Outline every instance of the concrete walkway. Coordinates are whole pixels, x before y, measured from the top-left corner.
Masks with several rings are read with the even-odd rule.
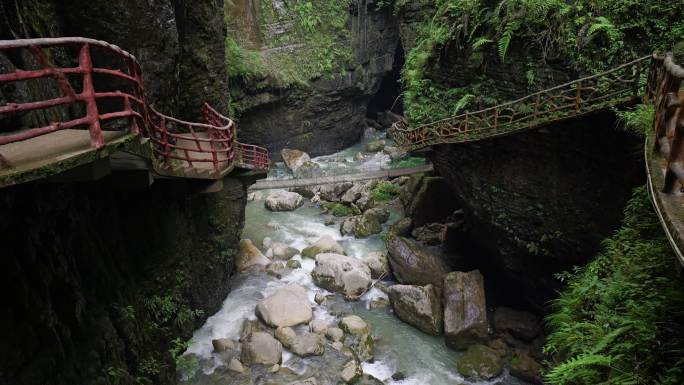
[[[308,178],[280,179],[271,180],[267,179],[259,180],[249,188],[250,191],[254,190],[258,190],[282,188],[289,188],[322,185],[376,179],[387,179],[405,175],[409,175],[424,172],[429,172],[433,171],[433,164],[427,164],[408,168],[403,168],[382,170],[362,171],[352,174],[348,174]]]

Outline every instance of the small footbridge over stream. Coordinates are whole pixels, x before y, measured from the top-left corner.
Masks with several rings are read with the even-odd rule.
[[[397,122],[389,129],[389,134],[405,151],[414,151],[427,148],[432,145],[470,143],[508,135],[512,135],[556,122],[575,118],[609,108],[639,103],[652,103],[655,109],[653,128],[647,135],[645,146],[645,159],[648,178],[647,182],[653,204],[680,263],[684,266],[684,92],[683,87],[684,69],[676,64],[671,54],[661,55],[653,54],[616,67],[605,72],[575,80],[555,87],[540,91],[510,102],[473,112],[467,112],[450,118],[439,120],[426,124],[412,126],[405,120]]]
[[[238,142],[235,123],[205,103],[202,107],[203,123],[183,121],[158,112],[146,98],[141,67],[134,56],[118,47],[102,41],[76,37],[64,38],[23,39],[0,41],[0,51],[4,56],[0,66],[0,188],[34,180],[82,180],[97,179],[114,171],[142,174],[145,184],[159,178],[204,181],[208,183],[220,182],[228,174],[248,175],[252,178],[265,176],[270,166],[269,154],[265,148]]]

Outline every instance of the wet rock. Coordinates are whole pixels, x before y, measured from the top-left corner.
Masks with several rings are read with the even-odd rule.
[[[297,173],[301,167],[306,165],[307,163],[311,162],[311,158],[307,153],[300,150],[294,149],[283,148],[281,151],[281,155],[285,164],[293,173]]]
[[[353,161],[360,161],[364,159],[365,158],[363,154],[361,152],[357,152],[353,157]]]
[[[328,323],[322,320],[314,320],[309,323],[309,328],[312,333],[321,334],[325,334],[328,328]]]
[[[412,222],[411,218],[407,217],[401,219],[396,222],[389,228],[389,232],[390,232],[398,236],[404,237],[408,236],[411,232],[412,226]]]
[[[384,140],[378,139],[377,140],[373,140],[368,142],[365,146],[365,150],[368,152],[378,152],[383,150],[385,146],[386,142]]]
[[[279,279],[282,278],[283,275],[285,271],[285,265],[283,262],[277,261],[279,262],[274,262],[267,265],[265,269],[266,273]]]
[[[447,225],[440,223],[431,223],[424,226],[419,227],[412,229],[411,235],[417,240],[429,245],[436,245],[441,244],[446,240]]]
[[[384,297],[375,297],[369,301],[368,305],[370,309],[380,309],[388,307],[390,303],[389,304],[389,299]]]
[[[354,296],[359,295],[368,289],[372,281],[370,271],[367,265],[361,261],[353,257],[346,256],[339,254],[325,253],[316,255],[316,266],[312,272],[312,276],[316,285],[329,291],[340,292],[348,296]]]
[[[273,242],[270,246],[266,253],[266,257],[271,259],[282,260],[288,260],[301,252],[297,249],[289,246],[289,245],[279,242]]]
[[[312,318],[312,308],[304,288],[295,284],[291,284],[280,289],[275,293],[261,301],[256,308],[256,315],[267,324],[273,327],[289,326],[293,326],[304,323],[308,323]]]
[[[524,341],[533,341],[541,332],[541,323],[539,318],[535,315],[531,313],[520,311],[505,307],[500,307],[495,310],[493,317],[493,321],[494,327],[497,332],[510,334],[514,337]]]
[[[294,342],[297,336],[295,330],[290,327],[278,327],[275,331],[274,336],[277,340],[281,342],[284,347],[289,349]]]
[[[294,192],[282,191],[277,191],[269,194],[265,200],[265,206],[268,210],[273,211],[292,211],[302,206],[304,202],[304,200],[302,196]]]
[[[403,321],[428,334],[435,335],[440,335],[443,331],[443,311],[438,290],[432,285],[421,286],[401,285],[394,285],[389,288],[389,299],[397,316]]]
[[[230,360],[230,361],[227,368],[230,371],[238,373],[244,373],[245,369],[243,365],[238,359],[234,358]]]
[[[276,373],[280,370],[280,366],[279,364],[275,364],[269,368],[268,372],[271,373]]]
[[[273,241],[272,238],[268,237],[265,237],[262,241],[262,246],[264,249],[268,249],[273,245]],[[267,258],[272,258],[270,257],[269,257]]]
[[[381,277],[388,277],[390,274],[390,268],[387,256],[381,252],[369,252],[366,258],[365,262],[368,266],[371,272],[372,278],[377,279]]]
[[[282,359],[282,344],[270,335],[270,334],[262,332],[254,332],[248,336],[242,345],[241,358],[242,363],[249,365],[257,364],[268,365],[279,364]]]
[[[340,377],[342,381],[348,384],[352,384],[356,382],[360,379],[363,374],[363,371],[360,365],[355,360],[351,360],[344,365],[340,373]]]
[[[318,305],[321,305],[326,300],[326,296],[322,293],[321,292],[317,292],[315,295],[314,300]]]
[[[240,336],[240,341],[242,342],[246,340],[249,336],[251,334],[255,332],[265,332],[271,334],[273,333],[272,329],[271,329],[266,325],[258,319],[249,320],[251,319],[245,319],[241,325]]]
[[[233,340],[225,338],[220,338],[222,339],[213,339],[212,341],[212,345],[215,352],[224,352],[236,349],[237,345]]]
[[[471,345],[464,355],[457,360],[457,368],[459,373],[466,378],[471,378],[489,380],[500,375],[503,369],[502,363],[500,359],[493,350],[483,345]]]
[[[357,385],[384,385],[384,383],[378,379],[368,374],[363,374],[361,378],[361,379],[356,382]]]
[[[389,155],[392,160],[396,160],[404,157],[408,154],[400,148],[395,146],[385,146],[384,150],[382,151]]]
[[[354,185],[350,182],[346,182],[342,183],[334,184],[329,184],[320,186],[319,191],[320,196],[323,200],[331,202],[340,202],[342,196]]]
[[[288,385],[317,385],[319,384],[316,378],[315,377],[311,377],[301,381],[297,381],[286,384]]]
[[[509,363],[510,369],[510,374],[515,377],[531,383],[540,385],[543,384],[542,370],[543,370],[542,365],[525,352],[518,350],[516,350],[511,358]]]
[[[367,215],[363,215],[346,218],[342,223],[340,227],[340,231],[342,235],[353,235],[358,238],[365,238],[375,234],[379,234],[382,230],[381,224],[375,216],[371,215]]]
[[[301,187],[296,187],[291,190],[292,191],[297,193],[308,199],[312,198],[319,192],[320,186],[299,186]]]
[[[301,357],[305,357],[323,354],[325,349],[325,339],[322,335],[308,332],[303,332],[305,333],[298,334],[289,348],[293,353]]]
[[[344,344],[342,342],[336,341],[331,344],[331,345],[334,349],[338,351],[342,351],[343,348],[344,350]]]
[[[337,327],[329,327],[326,331],[326,337],[332,341],[335,342],[339,342],[343,341],[344,337],[344,331],[341,329]]]
[[[297,269],[302,267],[300,261],[295,259],[291,259],[287,261],[286,267],[290,269]]]
[[[356,315],[351,315],[343,318],[340,322],[340,328],[345,332],[349,334],[355,335],[359,335],[368,334],[370,331],[369,325],[360,317]]]
[[[247,199],[249,201],[259,201],[263,199],[263,193],[260,191],[256,191],[248,194]]]
[[[324,221],[324,225],[329,226],[331,226],[335,225],[336,221],[334,219],[330,218],[326,218]]]
[[[377,208],[373,208],[366,210],[363,214],[363,215],[376,220],[380,223],[382,224],[388,221],[390,216],[390,212],[386,208],[376,207]]]
[[[402,381],[407,378],[406,377],[405,373],[401,371],[398,371],[394,373],[391,378],[395,381]]]
[[[370,198],[370,193],[375,186],[377,185],[378,181],[374,180],[373,181],[363,182],[359,182],[355,183],[352,187],[343,194],[340,198],[341,202],[349,204],[357,202],[360,199],[365,196]]]
[[[432,284],[441,288],[444,283],[444,278],[449,271],[448,267],[443,260],[423,247],[408,239],[389,233],[385,236],[385,241],[389,254],[389,263],[395,277],[399,282],[404,284],[423,285]]]
[[[268,265],[271,261],[263,255],[257,247],[253,245],[252,241],[248,239],[244,239],[240,241],[240,250],[236,262],[236,267],[240,272],[252,266],[258,265],[259,266],[264,266]]]
[[[325,235],[320,238],[311,246],[307,247],[303,250],[301,254],[305,257],[311,258],[315,258],[317,254],[326,253],[345,254],[344,250],[341,245],[339,245],[335,239],[328,235]]]
[[[485,298],[484,279],[478,270],[468,272],[453,272],[447,275],[444,281],[444,318],[445,338],[447,346],[461,350],[468,348],[468,346],[486,341],[488,328],[486,302]]]

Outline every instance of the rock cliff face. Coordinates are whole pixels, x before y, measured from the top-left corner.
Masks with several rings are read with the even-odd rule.
[[[242,113],[240,120],[240,135],[245,141],[265,145],[275,156],[281,148],[295,148],[304,150],[314,156],[330,153],[346,147],[359,140],[363,132],[368,104],[380,88],[384,78],[392,72],[399,41],[398,25],[390,7],[381,8],[374,0],[354,0],[349,2],[345,35],[338,37],[337,48],[347,49],[351,46],[350,60],[328,74],[311,76],[305,73],[301,74],[307,85],[287,85],[273,79],[261,77],[246,83],[237,79],[231,85],[231,92]],[[259,50],[259,55],[267,55],[284,50],[294,57],[305,62],[313,60],[305,54],[305,42],[297,40],[292,20],[287,16],[266,19],[258,14],[281,10],[285,7],[281,1],[265,1],[260,8],[252,1],[235,2],[229,13],[235,17],[252,16],[252,22],[233,26],[232,35],[253,36],[250,43]],[[266,45],[264,39],[268,42],[279,41],[283,43]]]
[[[108,41],[135,55],[143,69],[148,99],[162,112],[190,120],[198,120],[201,106],[206,100],[221,111],[227,111],[228,103],[224,40],[223,0],[154,0],[146,1],[124,0],[98,1],[76,0],[67,2],[55,0],[38,0],[30,3],[18,2],[17,6],[5,5],[0,11],[7,16],[0,21],[0,37],[4,39],[41,37],[80,36]]]
[[[633,188],[643,182],[643,175],[639,139],[621,129],[613,113],[605,112],[566,122],[552,124],[531,132],[465,145],[439,145],[433,147],[432,157],[438,174],[446,178],[465,213],[468,227],[466,238],[474,242],[465,247],[466,262],[462,269],[478,268],[496,286],[503,287],[504,302],[539,309],[553,294],[559,283],[553,274],[587,262],[598,250],[599,243],[619,225],[623,208]],[[577,73],[568,62],[550,52],[542,52],[518,41],[509,47],[505,65],[494,50],[486,50],[475,55],[455,42],[447,42],[430,60],[426,70],[430,80],[442,87],[463,88],[476,95],[469,110],[515,99],[535,91],[564,83],[577,77]],[[406,5],[399,14],[402,43],[408,51],[416,45],[416,28],[432,10],[427,0]]]
[[[0,190],[0,210],[4,213],[0,231],[4,249],[0,267],[0,275],[5,288],[0,295],[3,312],[0,331],[0,384],[102,384],[129,383],[135,375],[145,377],[158,384],[175,382],[175,363],[170,352],[174,338],[187,339],[204,318],[217,310],[226,294],[244,218],[245,188],[239,180],[232,180],[222,193],[199,195],[180,182],[159,182],[145,190],[127,191],[117,190],[106,180],[92,184],[24,185]]]

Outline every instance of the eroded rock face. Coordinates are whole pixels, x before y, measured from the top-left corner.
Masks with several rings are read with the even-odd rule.
[[[256,315],[267,324],[273,327],[286,327],[310,322],[312,318],[312,308],[304,288],[295,284],[291,284],[280,289],[272,295],[259,302],[256,308]]]
[[[407,285],[394,285],[389,288],[389,295],[390,301],[397,316],[403,321],[413,326],[426,333],[433,335],[440,335],[443,331],[443,319],[444,315],[438,290],[432,285],[427,285],[423,287]]]
[[[281,364],[282,359],[282,344],[269,334],[264,332],[255,332],[250,334],[242,344],[241,357],[242,364],[251,365],[256,364],[267,365]]]
[[[422,285],[432,284],[438,287],[442,287],[444,283],[444,277],[448,274],[449,270],[448,266],[438,257],[419,245],[409,239],[397,236],[392,233],[388,233],[385,239],[389,254],[389,262],[395,277],[398,281],[405,284]]]
[[[502,333],[507,333],[523,341],[532,341],[541,333],[542,327],[539,317],[531,313],[520,311],[505,307],[500,307],[495,310],[493,317],[493,323],[496,331]]]
[[[340,202],[343,195],[353,186],[351,182],[346,182],[342,183],[334,184],[329,184],[321,186],[318,191],[320,195],[321,199],[331,202]]]
[[[331,291],[340,292],[348,296],[356,296],[366,291],[372,282],[370,270],[366,264],[356,258],[338,254],[324,253],[316,255],[316,266],[312,272],[312,276],[314,281],[318,286]]]
[[[445,277],[443,290],[444,302],[444,321],[445,339],[447,346],[460,350],[463,350],[474,344],[486,342],[488,330],[486,302],[484,284],[484,279],[480,272],[476,270],[469,272],[452,272]]]
[[[372,279],[378,279],[381,277],[388,277],[391,273],[387,255],[381,252],[371,252],[365,257],[365,262],[368,266],[371,272]]]
[[[375,1],[363,1],[350,3],[348,24],[352,40],[346,39],[339,44],[351,48],[351,62],[331,75],[306,80],[311,86],[306,88],[282,86],[277,82],[266,80],[234,90],[235,101],[241,104],[245,109],[240,121],[240,136],[245,142],[263,144],[274,154],[284,147],[301,149],[313,156],[328,154],[350,146],[360,139],[366,126],[365,120],[368,103],[378,91],[385,76],[392,71],[399,39],[397,20],[390,7],[377,8]],[[268,27],[257,24],[249,24],[249,31],[238,29],[234,32],[240,37],[267,32]],[[237,2],[234,7],[246,7]],[[288,44],[292,44],[291,39],[283,39]],[[300,55],[295,49],[290,55]],[[289,33],[285,27],[285,36]]]
[[[277,191],[268,195],[265,201],[265,207],[272,211],[292,211],[302,206],[304,202],[303,197],[295,192],[281,191]]]

